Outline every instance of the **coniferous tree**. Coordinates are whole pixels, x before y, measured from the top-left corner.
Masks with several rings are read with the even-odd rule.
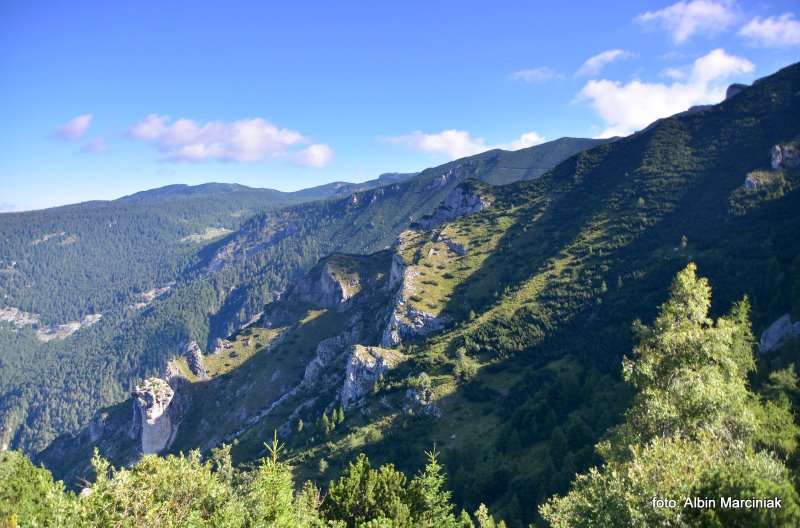
[[[429,452],[425,452],[428,461],[423,471],[413,479],[410,486],[411,504],[416,526],[435,528],[443,528],[454,527],[456,522],[451,501],[451,492],[446,489],[446,477],[443,469],[438,460],[438,453],[435,448]]]
[[[800,524],[800,498],[793,486],[786,466],[770,452],[774,449],[794,449],[786,439],[797,436],[797,429],[786,407],[767,406],[748,388],[747,374],[753,369],[752,343],[746,299],[736,305],[729,316],[713,320],[709,316],[711,293],[707,280],[697,277],[695,264],[691,264],[674,279],[668,300],[663,304],[652,327],[636,324],[639,341],[632,358],[623,360],[623,375],[638,391],[622,425],[614,428],[598,448],[606,463],[576,478],[568,495],[553,498],[539,509],[543,517],[554,527],[607,526],[684,526],[689,525],[730,526],[794,526]],[[753,509],[741,516],[739,511],[722,509],[690,510],[652,507],[646,497],[751,496],[754,492],[764,497],[781,496],[783,503],[782,509]],[[785,431],[775,434],[773,423],[780,423]]]

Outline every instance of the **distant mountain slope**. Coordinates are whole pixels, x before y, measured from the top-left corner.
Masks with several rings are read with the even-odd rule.
[[[361,191],[367,190],[394,183],[399,183],[415,177],[419,173],[386,173],[381,175],[376,179],[360,183],[338,182],[334,182],[298,191],[292,192],[291,196],[302,198],[308,200],[316,200],[349,195]]]
[[[274,200],[284,205],[291,204],[294,200],[285,193],[271,189],[257,189],[238,184],[218,183],[207,183],[193,186],[182,184],[170,185],[154,189],[143,191],[117,199],[116,202],[125,203],[162,203],[181,199],[212,196],[217,198],[236,199],[245,194],[255,194],[265,200]]]
[[[279,429],[299,478],[327,479],[336,476],[358,451],[413,472],[420,453],[434,445],[440,450],[458,503],[472,510],[483,500],[518,526],[537,521],[536,503],[566,489],[575,474],[598,462],[593,446],[606,429],[617,422],[630,397],[618,374],[621,358],[631,350],[633,320],[651,320],[676,272],[692,260],[713,285],[715,310],[725,310],[746,293],[751,301],[756,335],[784,313],[800,314],[800,75],[800,65],[793,64],[718,105],[665,119],[641,133],[576,154],[535,180],[493,187],[477,180],[494,166],[488,153],[426,172],[409,182],[326,203],[316,221],[305,223],[311,206],[261,215],[210,252],[203,268],[222,275],[238,268],[236,255],[254,255],[252,277],[265,276],[286,253],[276,249],[310,245],[312,228],[346,249],[351,236],[361,236],[353,244],[372,248],[387,239],[390,231],[369,226],[402,226],[405,212],[392,213],[403,197],[418,193],[438,200],[417,210],[413,229],[403,231],[392,248],[369,255],[332,255],[319,261],[306,276],[287,273],[286,294],[268,306],[255,324],[225,340],[218,354],[205,356],[210,377],[200,380],[181,359],[175,364],[184,379],[174,390],[187,398],[170,416],[177,433],[162,449],[173,452],[235,440],[234,457],[244,464],[263,454],[263,439]],[[59,474],[74,477],[95,444],[121,463],[139,453],[140,437],[109,444],[136,419],[131,403],[99,413],[78,438],[61,437],[40,458]],[[333,244],[302,254],[332,253]],[[268,284],[251,279],[248,290]],[[765,354],[761,363],[768,366],[774,357]]]
[[[363,185],[376,187],[352,193],[336,184],[310,193],[327,199],[286,206],[283,193],[273,199],[275,191],[244,188],[225,184],[157,189],[113,202],[93,202],[42,211],[0,215],[0,283],[0,320],[0,346],[0,444],[36,452],[59,433],[78,430],[101,406],[124,399],[137,379],[162,373],[168,361],[181,353],[187,339],[199,342],[203,350],[251,320],[294,279],[331,252],[367,253],[385,248],[410,223],[433,210],[451,188],[467,178],[491,180],[501,167],[497,161],[510,153],[495,151],[425,170],[418,175],[388,174]],[[539,164],[530,171],[516,171],[521,176],[538,174],[543,169]],[[311,198],[302,194],[287,194],[291,200]]]
[[[615,141],[620,138],[597,139],[577,138],[566,137],[515,151],[508,151],[497,149],[477,155],[491,168],[481,175],[480,180],[493,185],[501,185],[523,180],[529,180],[540,176],[562,161],[577,153],[597,146]]]

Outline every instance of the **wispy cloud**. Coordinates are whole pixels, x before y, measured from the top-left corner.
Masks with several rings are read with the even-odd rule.
[[[745,26],[740,29],[739,34],[757,45],[768,47],[787,47],[800,45],[800,21],[796,20],[794,14],[785,12],[782,16],[763,18],[757,17],[749,21]]]
[[[168,115],[151,114],[129,129],[129,136],[155,145],[167,161],[199,162],[211,160],[242,162],[255,162],[270,159],[287,159],[295,163],[313,167],[323,167],[333,159],[333,150],[326,144],[311,144],[311,140],[296,130],[278,127],[262,118],[243,119],[229,122],[215,121],[200,123],[185,118],[174,120]]]
[[[69,141],[74,141],[80,139],[86,132],[90,126],[93,117],[92,114],[83,114],[78,116],[77,116],[58,127],[55,131],[55,136],[61,139]]]
[[[731,1],[697,0],[681,1],[657,11],[648,11],[639,15],[634,19],[639,23],[647,25],[656,23],[670,33],[675,43],[680,44],[685,42],[692,36],[697,33],[713,34],[726,29],[734,23],[736,17]]]
[[[510,150],[517,150],[545,142],[545,138],[535,132],[528,132],[524,133],[509,143],[494,145],[487,144],[483,137],[474,137],[467,131],[450,129],[435,133],[425,133],[421,131],[417,131],[407,134],[385,138],[381,138],[381,141],[405,146],[416,151],[442,155],[455,159],[480,153],[491,149],[500,148]]]
[[[612,49],[604,51],[593,56],[586,60],[576,73],[577,76],[588,76],[597,75],[607,65],[615,61],[627,58],[632,57],[634,53],[621,49]]]
[[[661,71],[660,75],[668,78],[674,80],[682,80],[688,77],[689,73],[689,69],[684,67],[667,67]]]
[[[108,151],[108,145],[103,137],[97,137],[92,139],[86,143],[81,147],[81,152],[86,153],[100,153]]]
[[[538,67],[529,69],[525,69],[513,72],[510,76],[511,79],[531,83],[540,83],[555,79],[562,78],[563,76],[551,68],[546,66],[544,67]]]
[[[717,49],[695,60],[685,80],[669,84],[644,82],[637,80],[626,83],[608,80],[593,80],[588,82],[580,92],[579,97],[589,101],[595,111],[605,122],[607,127],[599,136],[603,137],[625,135],[645,127],[656,120],[685,110],[694,105],[715,103],[724,99],[726,85],[724,81],[733,76],[752,72],[755,66],[746,59],[729,54],[721,49]]]
[[[12,212],[17,210],[17,207],[13,204],[6,202],[0,202],[0,212]]]

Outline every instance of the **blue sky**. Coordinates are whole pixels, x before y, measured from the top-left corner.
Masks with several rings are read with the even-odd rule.
[[[691,105],[718,101],[729,82],[749,82],[798,60],[800,53],[800,4],[786,0],[745,3],[725,0],[616,2],[613,9],[603,2],[406,1],[402,2],[163,2],[39,2],[6,0],[0,6],[0,209],[32,209],[92,199],[108,199],[167,184],[218,181],[293,190],[336,180],[362,181],[390,171],[413,171],[493,147],[517,148],[560,137],[626,134]]]

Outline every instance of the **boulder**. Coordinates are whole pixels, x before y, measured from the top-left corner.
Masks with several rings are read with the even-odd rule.
[[[776,320],[762,333],[759,343],[759,353],[763,354],[768,353],[780,347],[789,339],[793,337],[800,337],[800,321],[793,323],[789,314],[785,314]]]
[[[197,342],[192,341],[186,345],[184,352],[187,362],[188,367],[192,373],[199,378],[204,379],[208,378],[208,372],[204,362],[202,351],[201,351]]]

